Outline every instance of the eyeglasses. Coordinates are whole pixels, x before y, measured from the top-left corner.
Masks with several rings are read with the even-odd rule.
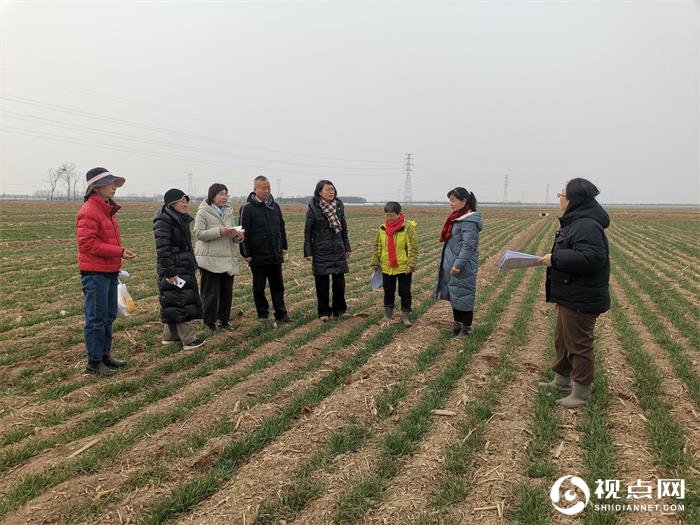
[[[566,194],[562,193],[557,193],[557,197],[559,198],[564,197],[566,198],[567,197]]]

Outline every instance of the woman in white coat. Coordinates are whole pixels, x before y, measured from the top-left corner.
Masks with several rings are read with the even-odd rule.
[[[234,246],[243,240],[244,231],[237,229],[231,208],[227,206],[228,196],[227,186],[216,183],[210,186],[206,200],[200,204],[194,222],[194,232],[196,240],[195,249],[196,260],[201,274],[201,295],[203,310],[203,319],[206,326],[211,330],[221,329],[230,330],[229,324],[233,294],[234,277],[239,274],[239,250]]]

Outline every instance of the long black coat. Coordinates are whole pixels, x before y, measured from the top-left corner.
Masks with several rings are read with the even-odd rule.
[[[251,266],[279,264],[283,262],[283,251],[288,249],[285,223],[279,206],[273,199],[271,208],[254,198],[254,192],[250,192],[247,201],[241,208],[239,225],[246,230],[244,240],[240,245],[240,253],[244,258],[252,257]]]
[[[312,270],[315,275],[326,275],[340,273],[347,273],[349,269],[346,253],[351,251],[348,235],[343,203],[337,198],[337,215],[342,227],[341,233],[337,233],[331,228],[328,220],[323,213],[315,198],[309,202],[306,217],[304,237],[304,257],[313,256]]]
[[[196,280],[196,272],[197,264],[192,247],[189,223],[194,219],[188,214],[180,214],[168,207],[164,206],[154,216],[154,232],[156,244],[158,285],[161,310],[161,320],[165,323],[181,323],[202,317],[202,307]],[[166,278],[176,275],[185,280],[185,284],[182,289],[167,282]]]
[[[546,286],[546,300],[581,312],[602,313],[610,309],[609,281],[610,269],[608,240],[604,231],[610,224],[609,216],[596,200],[592,200],[566,212],[560,219],[561,228],[556,234],[552,250],[551,267],[547,269]]]

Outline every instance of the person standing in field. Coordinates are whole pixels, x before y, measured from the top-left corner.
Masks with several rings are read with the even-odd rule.
[[[343,319],[349,318],[345,296],[345,273],[349,272],[348,260],[352,254],[349,240],[343,202],[337,198],[337,190],[330,180],[322,180],[317,183],[313,197],[309,202],[306,215],[304,237],[304,256],[312,265],[317,297],[317,312],[321,322],[327,322],[331,316]],[[332,278],[332,303],[330,303],[330,282]]]
[[[415,269],[419,250],[415,221],[406,220],[398,202],[390,201],[384,207],[387,221],[379,228],[375,241],[375,248],[371,266],[374,271],[381,267],[383,280],[382,284],[384,291],[384,322],[393,320],[395,303],[396,285],[398,279],[398,291],[401,302],[402,322],[405,326],[412,326],[409,317],[412,299],[411,288],[412,275]]]
[[[84,296],[84,338],[87,356],[86,373],[102,376],[110,376],[115,374],[117,368],[125,366],[128,362],[112,358],[112,325],[117,315],[117,296],[118,276],[123,259],[129,260],[134,258],[135,254],[121,245],[119,224],[116,215],[120,208],[113,200],[117,189],[125,183],[125,178],[114,176],[104,167],[97,167],[88,171],[86,175],[87,185],[84,202],[77,215],[76,222],[76,233],[78,248],[78,264],[81,276],[81,283]]]
[[[477,201],[475,195],[462,187],[457,187],[447,193],[452,211],[443,225],[439,240],[444,244],[436,284],[433,290],[433,298],[438,299],[449,300],[452,306],[454,321],[452,335],[460,340],[471,336],[477,281],[480,233],[483,228],[481,215],[477,210]]]
[[[234,276],[239,275],[239,254],[235,244],[242,242],[244,236],[241,230],[236,228],[232,210],[228,205],[228,191],[226,185],[215,183],[209,187],[206,200],[199,205],[194,221],[195,255],[201,278],[201,294],[204,324],[212,331],[217,330],[217,322],[220,329],[231,330],[230,321],[233,292]]]
[[[193,219],[187,212],[190,200],[184,192],[178,189],[169,189],[164,196],[164,205],[156,213],[153,219],[157,261],[157,271],[161,320],[164,325],[162,344],[171,344],[181,341],[185,350],[193,349],[203,345],[204,341],[197,337],[191,322],[202,317],[202,307],[197,285],[196,276],[197,264],[192,246],[189,224]]]
[[[266,283],[269,283],[270,291],[274,312],[274,318],[277,323],[292,323],[293,321],[288,314],[284,299],[284,285],[282,267],[288,248],[285,223],[280,207],[273,197],[269,180],[263,176],[259,176],[254,179],[253,191],[248,195],[247,201],[240,209],[240,223],[245,232],[245,237],[240,245],[240,253],[249,265],[253,276],[253,297],[259,322],[267,322],[269,315],[269,304],[265,294]]]
[[[542,387],[554,387],[569,395],[557,401],[559,405],[569,408],[575,408],[585,405],[590,398],[594,374],[594,331],[597,317],[610,308],[609,281],[610,269],[608,241],[604,230],[610,225],[609,216],[595,198],[599,193],[598,188],[587,179],[575,178],[568,182],[565,188],[558,195],[563,215],[559,218],[560,228],[555,237],[551,252],[541,258],[540,263],[547,267],[545,288],[547,301],[555,304],[558,313],[555,334],[556,359],[552,369],[555,373],[553,381],[538,383]]]

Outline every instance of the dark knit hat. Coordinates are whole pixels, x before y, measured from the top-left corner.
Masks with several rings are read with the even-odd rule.
[[[101,167],[97,167],[90,170],[86,173],[86,179],[87,185],[86,192],[86,196],[92,192],[94,188],[105,186],[114,183],[120,188],[125,182],[125,178],[112,175],[106,168]]]
[[[182,190],[173,188],[165,192],[164,197],[164,205],[168,206],[176,202],[185,197],[189,203],[190,199]]]

